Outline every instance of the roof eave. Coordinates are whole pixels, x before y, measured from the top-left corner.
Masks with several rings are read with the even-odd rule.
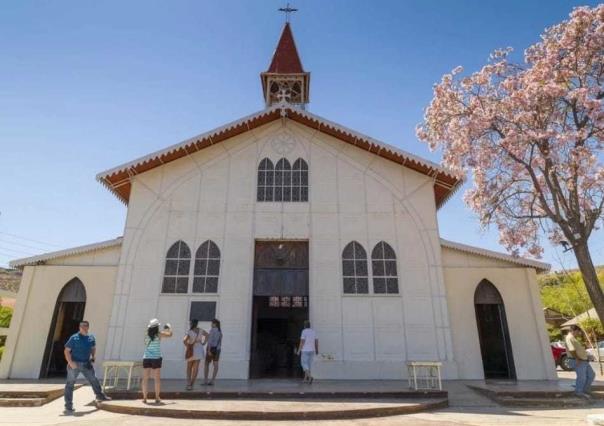
[[[123,238],[119,237],[114,239],[99,242],[70,248],[62,250],[50,252],[39,255],[13,260],[9,262],[9,267],[16,269],[21,269],[27,266],[31,266],[43,264],[48,261],[70,256],[83,254],[95,251],[109,248],[121,245]]]
[[[440,240],[441,246],[448,248],[457,250],[472,254],[488,257],[495,259],[517,264],[526,267],[533,268],[539,272],[546,272],[550,270],[551,266],[550,264],[526,258],[513,256],[508,254],[494,251],[464,244],[448,240],[441,238]]]
[[[98,174],[96,178],[106,186],[124,203],[128,203],[128,197],[121,194],[116,187],[117,181],[121,186],[133,176],[204,148],[213,144],[215,139],[222,142],[221,134],[225,140],[256,127],[269,123],[281,117],[286,116],[293,120],[354,145],[358,145],[365,150],[432,177],[442,183],[442,187],[451,192],[457,189],[463,181],[446,168],[430,161],[358,132],[351,129],[285,103],[280,103],[181,142],[105,171]],[[437,200],[437,207],[442,206],[451,195],[447,194],[444,200]],[[120,180],[112,181],[112,176]],[[231,133],[233,136],[224,136]]]

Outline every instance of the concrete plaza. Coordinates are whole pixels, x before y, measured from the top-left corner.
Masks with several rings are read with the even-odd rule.
[[[97,409],[92,402],[94,396],[90,387],[86,385],[74,392],[74,404],[77,410],[75,416],[66,416],[62,415],[63,399],[58,399],[41,407],[21,408],[0,408],[0,425],[53,425],[62,424],[85,425],[102,425],[109,424],[113,426],[130,425],[164,425],[168,423],[172,425],[200,424],[213,426],[226,425],[263,425],[267,424],[282,425],[298,424],[329,425],[415,425],[419,426],[500,425],[564,425],[569,426],[586,425],[587,415],[604,413],[604,401],[596,401],[592,406],[576,408],[514,408],[501,406],[468,388],[465,382],[456,381],[445,383],[449,394],[449,407],[432,411],[398,416],[352,420],[316,421],[305,421],[293,422],[285,421],[269,422],[210,420],[186,420],[116,414]],[[570,387],[572,373],[560,372],[560,387]],[[166,399],[165,403],[178,403]],[[238,404],[236,399],[229,404]]]

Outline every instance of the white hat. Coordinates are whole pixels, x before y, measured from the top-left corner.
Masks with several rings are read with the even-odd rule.
[[[157,327],[161,326],[160,325],[160,321],[158,319],[154,318],[155,319],[151,319],[148,325],[148,328]]]

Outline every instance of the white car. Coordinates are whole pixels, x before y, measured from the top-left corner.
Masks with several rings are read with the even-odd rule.
[[[587,348],[586,351],[588,355],[588,359],[591,361],[594,361],[598,359],[595,349],[591,348]],[[599,355],[599,358],[604,361],[604,341],[599,341],[597,344],[598,351]]]

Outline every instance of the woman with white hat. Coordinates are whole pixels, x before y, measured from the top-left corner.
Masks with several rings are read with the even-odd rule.
[[[145,336],[145,349],[143,357],[143,378],[142,383],[143,403],[147,403],[147,387],[149,376],[153,372],[154,383],[155,387],[155,402],[160,404],[160,372],[162,364],[162,360],[161,347],[160,343],[162,338],[171,337],[173,333],[171,327],[168,323],[164,326],[162,331],[160,331],[160,323],[158,319],[153,319],[148,323],[147,332]]]

